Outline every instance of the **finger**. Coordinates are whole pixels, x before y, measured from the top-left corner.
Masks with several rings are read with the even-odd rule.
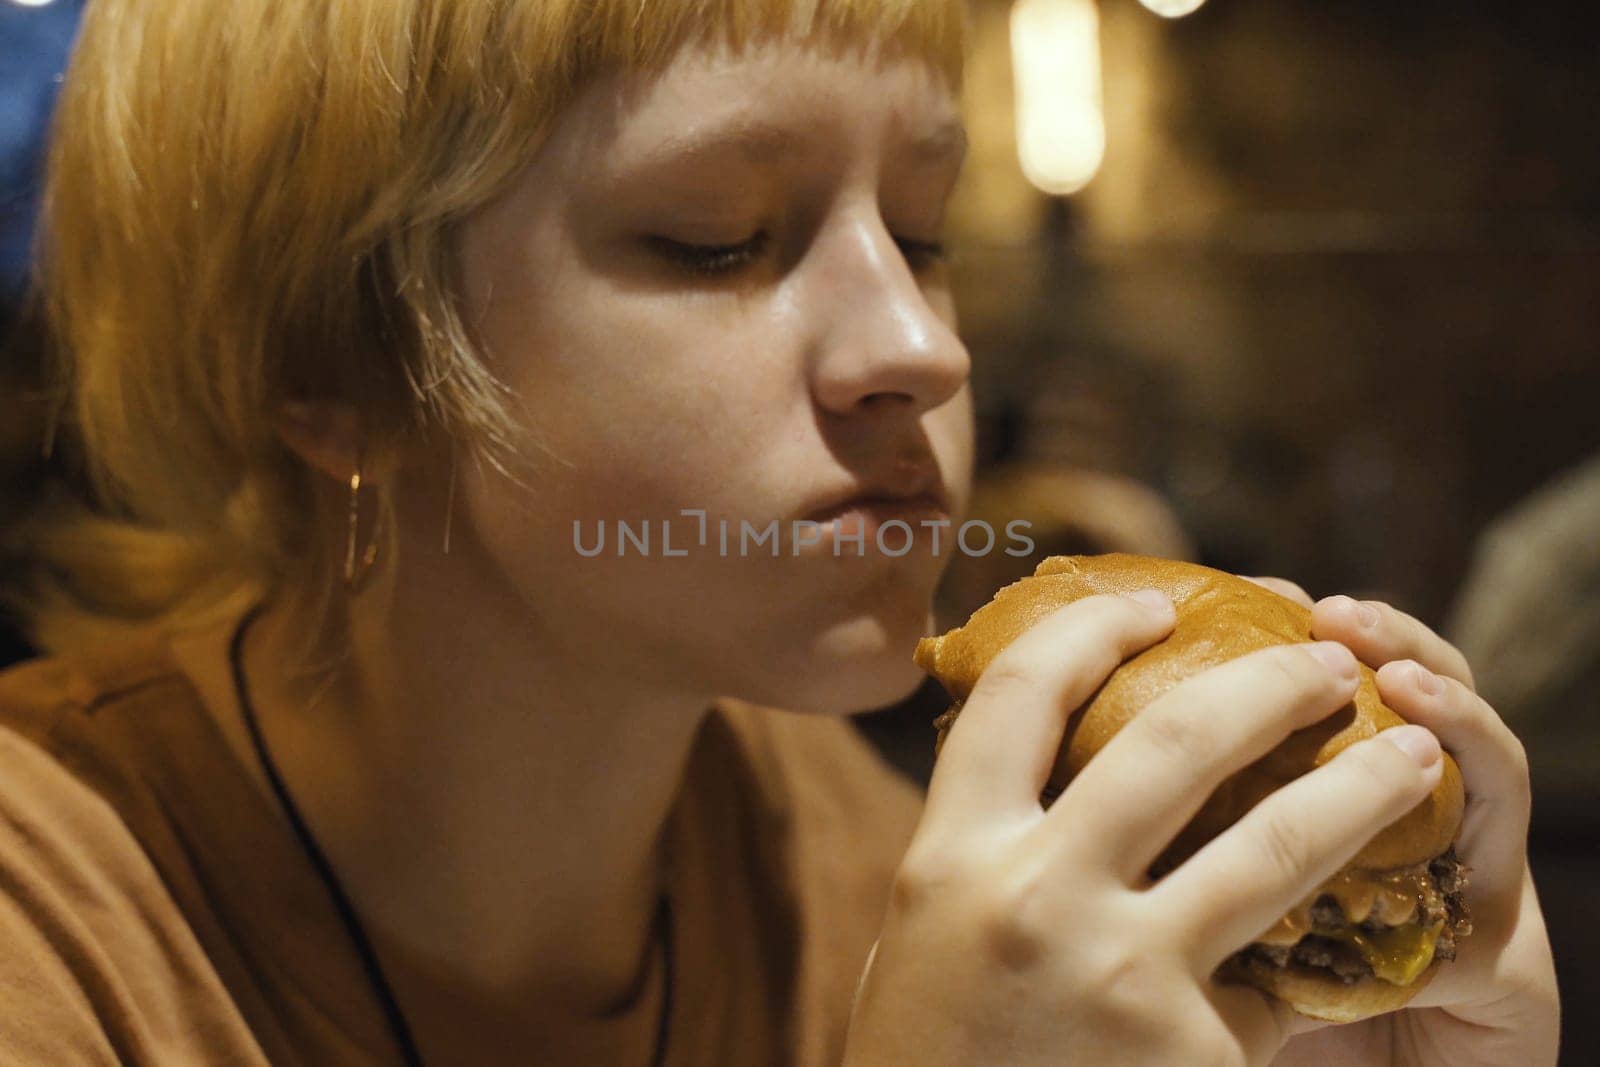
[[[1311,632],[1313,637],[1341,641],[1347,645],[1366,663],[1374,669],[1395,659],[1414,659],[1435,672],[1458,680],[1470,688],[1475,688],[1472,672],[1463,654],[1453,645],[1414,617],[1380,601],[1361,601],[1342,594],[1325,598],[1312,606]]]
[[[1061,743],[1067,719],[1123,660],[1169,634],[1176,617],[1170,599],[1161,594],[1155,608],[1124,594],[1099,594],[1082,598],[1046,616],[1006,647],[985,669],[946,737],[930,781],[926,805],[928,818],[973,822],[985,821],[997,811],[1037,810]]]
[[[1386,663],[1375,673],[1380,696],[1387,705],[1407,720],[1432,730],[1460,767],[1466,794],[1462,844],[1471,848],[1471,857],[1465,856],[1476,889],[1487,894],[1512,893],[1522,877],[1531,802],[1528,763],[1522,744],[1488,703],[1456,679],[1439,677],[1415,662],[1409,660]]]
[[[1051,809],[1039,831],[1076,842],[1070,862],[1111,868],[1129,885],[1141,881],[1151,864],[1227,777],[1270,752],[1294,730],[1308,726],[1349,703],[1358,685],[1358,666],[1352,653],[1336,642],[1263,648],[1193,675],[1158,697],[1126,724],[1084,767]]]
[[[1275,592],[1308,608],[1313,607],[1313,600],[1301,586],[1289,580],[1270,576],[1248,576],[1240,575],[1248,580]]]
[[[1249,1064],[1269,1064],[1295,1030],[1296,1013],[1284,1002],[1251,986],[1213,980],[1205,992],[1213,1008],[1239,1042]]]
[[[1154,906],[1201,973],[1209,975],[1224,959],[1261,935],[1343,866],[1380,831],[1414,808],[1438,782],[1444,766],[1437,740],[1423,728],[1409,725],[1392,728],[1346,749],[1324,765],[1278,789],[1149,890]],[[1414,746],[1421,756],[1412,757],[1400,744]]]
[[[1436,977],[1420,991],[1408,1006],[1414,1008],[1445,1007],[1459,1010],[1475,1000],[1481,1004],[1487,987],[1484,971],[1493,971],[1492,983],[1500,989],[1551,989],[1556,981],[1546,920],[1540,907],[1531,869],[1525,864],[1517,893],[1500,902],[1495,915],[1486,916],[1480,902],[1475,902],[1472,915],[1472,934],[1458,945],[1456,961],[1441,966]]]

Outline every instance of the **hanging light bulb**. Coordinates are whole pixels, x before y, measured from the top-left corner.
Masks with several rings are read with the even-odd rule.
[[[1204,0],[1139,0],[1145,7],[1158,15],[1168,18],[1178,18],[1192,13],[1204,4]]]
[[[1017,0],[1011,14],[1011,42],[1016,85],[1016,112],[1019,161],[1026,178],[1044,192],[1063,196],[1081,190],[1097,172],[1105,154],[1106,140],[1102,103],[1098,11],[1094,0]]]

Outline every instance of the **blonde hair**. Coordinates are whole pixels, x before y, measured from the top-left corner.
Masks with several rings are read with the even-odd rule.
[[[6,593],[39,648],[64,652],[152,622],[177,629],[272,590],[297,591],[323,611],[339,582],[342,547],[339,492],[278,441],[274,415],[286,400],[349,402],[362,413],[369,454],[418,433],[439,433],[502,468],[515,434],[507,392],[475,348],[453,302],[451,224],[492,197],[536,150],[551,120],[592,75],[608,70],[659,70],[682,45],[720,38],[735,47],[771,34],[824,34],[895,41],[930,59],[959,87],[967,18],[962,0],[211,0],[154,4],[144,0],[97,0],[89,6],[58,103],[41,222],[39,293],[52,333],[67,430],[83,455],[88,502],[42,507],[15,537],[32,560],[28,578]]]

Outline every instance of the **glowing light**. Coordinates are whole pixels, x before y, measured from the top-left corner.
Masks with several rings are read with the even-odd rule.
[[[14,5],[26,7],[43,7],[55,1],[53,0],[10,0]]]
[[[1178,18],[1192,13],[1203,5],[1204,0],[1139,0],[1145,7],[1156,14],[1168,18]]]
[[[1099,169],[1107,144],[1102,103],[1098,11],[1094,0],[1017,0],[1011,15],[1011,44],[1016,83],[1016,110],[1019,160],[1026,178],[1044,192],[1064,196],[1085,187]]]

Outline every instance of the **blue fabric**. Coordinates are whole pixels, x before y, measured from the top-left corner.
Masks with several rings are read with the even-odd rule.
[[[8,0],[0,0],[0,299],[14,298],[25,286],[34,218],[37,211],[40,173],[47,127],[66,61],[85,0],[55,0],[42,6],[28,6]]]

